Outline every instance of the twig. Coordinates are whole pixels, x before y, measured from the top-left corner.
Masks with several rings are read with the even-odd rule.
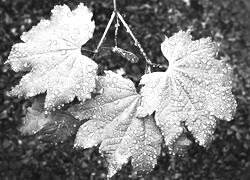
[[[116,12],[117,11],[116,0],[113,0],[114,11]]]
[[[119,20],[117,15],[117,11],[116,0],[113,0],[114,10],[116,18],[115,31],[115,40],[114,38],[115,43],[115,47],[117,47],[118,43],[117,44],[117,40],[119,25]]]
[[[116,18],[115,31],[115,40],[114,38],[115,42],[115,47],[117,47],[118,43],[117,42],[118,30],[120,25],[119,22],[118,16],[116,14]]]
[[[114,10],[109,21],[104,32],[100,41],[95,51],[95,53],[98,53],[99,49],[101,46],[103,42],[110,27],[112,22],[113,22],[113,20],[116,14]]]
[[[96,52],[88,49],[82,48],[80,49],[83,51],[90,52],[90,53],[94,53]]]
[[[146,65],[151,65],[149,66],[155,67],[167,69],[168,66],[164,65],[161,65],[153,63],[151,61],[147,56],[144,50],[141,45],[132,32],[128,25],[123,18],[119,12],[117,12],[117,15],[120,20],[127,30],[127,31],[130,35],[134,41],[134,45],[138,47],[141,53],[144,57],[146,61]],[[147,73],[149,69],[149,72],[150,70],[151,69],[146,66],[146,71]]]
[[[119,21],[121,21],[127,31],[134,41],[134,45],[138,47],[146,62],[145,73],[149,73],[151,72],[151,68],[150,66],[154,67],[167,69],[169,67],[165,65],[161,65],[153,63],[151,61],[147,56],[144,50],[141,45],[132,32],[128,25],[123,18],[121,14],[117,11],[116,0],[113,0],[113,3],[114,9],[107,25],[100,41],[95,51],[94,52],[93,59],[97,53],[98,53],[101,46],[111,25],[114,19],[114,17],[116,17],[115,32],[115,47],[117,47],[117,38],[119,26],[120,26]]]
[[[152,64],[152,63],[147,56],[139,42],[135,37],[128,25],[123,18],[119,12],[117,12],[117,15],[120,20],[127,30],[127,31],[130,35],[134,41],[135,47],[136,45],[139,49],[141,53],[144,57],[146,61],[148,64]]]

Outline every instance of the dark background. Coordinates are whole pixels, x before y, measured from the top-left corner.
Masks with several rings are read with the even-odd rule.
[[[214,136],[214,140],[207,149],[194,145],[189,149],[184,157],[173,157],[169,156],[166,149],[162,151],[156,169],[143,179],[219,179],[231,180],[242,179],[246,180],[250,179],[250,71],[250,0],[192,0],[189,6],[183,0],[130,0],[118,0],[117,5],[121,12],[153,62],[160,63],[167,63],[160,50],[160,44],[163,40],[164,35],[169,36],[181,29],[192,28],[192,35],[196,38],[211,36],[216,41],[221,42],[221,50],[220,55],[225,56],[233,68],[234,75],[233,88],[233,93],[236,97],[238,105],[234,120],[230,122],[219,121]],[[24,31],[28,31],[32,26],[37,24],[42,18],[49,18],[51,9],[57,4],[67,4],[73,9],[81,0],[0,0],[0,100],[1,104],[0,109],[0,179],[20,179],[24,180],[33,179],[105,179],[107,172],[104,161],[100,156],[97,148],[86,150],[72,150],[74,136],[63,144],[56,145],[41,143],[34,137],[22,136],[18,130],[22,122],[26,100],[7,96],[6,92],[21,79],[22,74],[12,72],[8,66],[4,65],[12,45],[20,41],[19,37]],[[133,47],[133,42],[122,28],[119,32],[119,46],[134,52],[141,59],[138,64],[132,64],[120,57],[113,54],[103,57],[97,57],[96,62],[100,63],[106,69],[116,70],[124,66],[127,76],[137,83],[144,70],[144,63],[137,49]],[[82,0],[85,4],[93,10],[96,27],[93,39],[88,42],[87,47],[94,50],[104,30],[113,8],[111,0]],[[126,165],[113,179],[140,179],[132,175],[132,169],[130,165]],[[103,46],[112,46],[114,37],[114,28],[112,28]]]

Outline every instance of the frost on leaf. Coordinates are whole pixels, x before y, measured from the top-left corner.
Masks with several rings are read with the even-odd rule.
[[[27,108],[27,112],[25,117],[24,119],[24,123],[20,130],[23,134],[33,135],[34,134],[38,135],[40,139],[47,141],[54,142],[60,142],[64,141],[69,137],[75,134],[76,134],[78,127],[79,129],[80,122],[71,115],[59,110],[54,111],[48,115],[45,115],[43,105],[44,107],[44,98],[38,97],[40,98],[35,98],[35,99],[31,107]]]
[[[217,118],[227,120],[231,120],[236,108],[236,102],[231,92],[231,74],[232,68],[223,61],[215,59],[215,55],[217,52],[217,48],[216,44],[212,42],[210,38],[203,38],[192,42],[190,32],[180,31],[171,37],[166,39],[161,46],[163,54],[169,60],[169,69],[165,72],[157,72],[144,75],[140,84],[145,86],[141,88],[142,100],[138,116],[144,116],[152,114],[155,110],[155,116],[156,124],[160,127],[165,139],[166,145],[171,145],[183,131],[181,124],[185,124],[189,130],[201,145],[205,145],[209,138],[213,133]]]
[[[72,101],[76,95],[79,100],[85,101],[84,100],[90,97],[90,93],[95,89],[95,83],[97,64],[87,57],[81,54],[81,46],[87,42],[92,36],[94,29],[94,22],[91,21],[92,13],[81,3],[75,10],[71,11],[67,5],[55,6],[52,12],[51,20],[42,20],[38,25],[33,27],[30,31],[24,33],[21,37],[22,43],[15,44],[12,48],[7,63],[9,63],[14,71],[28,71],[29,73],[25,75],[17,86],[13,88],[10,94],[20,96],[31,97],[41,93],[47,92],[45,104],[47,109]]]
[[[78,105],[69,110],[76,117],[82,120],[85,119],[90,119],[80,127],[75,140],[75,146],[78,147],[88,148],[100,144],[99,151],[106,155],[109,166],[109,176],[113,176],[130,158],[135,171],[143,172],[144,171],[150,171],[156,164],[158,155],[160,154],[162,138],[159,130],[156,126],[152,117],[139,118],[135,117],[137,108],[140,102],[140,96],[136,91],[132,82],[115,73],[108,71],[105,76],[99,76],[99,87],[101,90],[101,94],[92,99],[88,100],[82,105]]]

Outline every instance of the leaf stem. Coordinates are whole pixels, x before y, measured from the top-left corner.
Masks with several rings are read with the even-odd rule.
[[[113,11],[110,19],[109,20],[109,21],[106,27],[101,39],[95,51],[95,53],[99,53],[98,52],[103,42],[110,27],[116,14],[116,13],[117,12]]]
[[[127,30],[127,31],[130,35],[134,41],[134,45],[138,47],[141,53],[144,57],[146,61],[148,64],[152,64],[152,63],[147,56],[144,50],[139,42],[136,38],[126,22],[125,21],[119,12],[117,12],[117,15],[120,20],[124,26]]]
[[[116,14],[116,24],[115,24],[115,38],[114,41],[115,41],[115,46],[117,48],[118,43],[117,43],[118,30],[120,25],[119,23],[119,20],[117,14]],[[116,12],[117,13],[117,12]]]
[[[117,12],[116,0],[113,0],[114,11]]]
[[[117,47],[117,38],[119,26],[120,26],[119,21],[121,21],[123,25],[126,29],[127,31],[134,41],[134,45],[139,48],[140,52],[143,56],[146,62],[145,69],[145,73],[150,73],[151,71],[151,66],[163,69],[167,69],[169,67],[165,65],[161,65],[153,63],[152,62],[147,56],[144,50],[139,42],[134,35],[129,26],[125,21],[121,14],[117,11],[117,5],[116,0],[113,0],[113,3],[114,9],[107,25],[99,43],[95,51],[94,52],[93,59],[97,53],[98,53],[101,46],[113,21],[116,16],[115,33],[115,40],[114,38],[115,43],[115,47]]]
[[[85,48],[81,48],[82,51],[86,51],[91,53],[95,53],[96,52]]]
[[[139,42],[136,38],[133,33],[129,27],[129,26],[125,21],[121,14],[118,12],[117,11],[117,15],[120,20],[125,27],[127,31],[130,35],[134,41],[134,45],[138,47],[141,53],[146,61],[145,73],[150,73],[151,69],[151,68],[147,66],[150,65],[150,66],[159,68],[163,69],[167,69],[168,66],[164,65],[161,65],[153,63],[152,62],[147,56],[144,50]]]

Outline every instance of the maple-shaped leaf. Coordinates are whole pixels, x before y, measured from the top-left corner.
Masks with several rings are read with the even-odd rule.
[[[55,142],[62,142],[66,140],[69,136],[75,135],[81,123],[80,121],[76,119],[71,115],[61,110],[57,110],[47,115],[45,115],[44,104],[44,97],[39,96],[41,97],[35,97],[31,107],[27,108],[27,112],[25,117],[24,119],[24,123],[20,129],[20,131],[24,134],[32,135],[34,134],[38,135],[40,139],[42,139],[46,141]]]
[[[92,14],[87,7],[81,4],[75,10],[71,11],[67,5],[53,7],[51,19],[49,20],[43,20],[29,31],[22,34],[21,39],[24,43],[18,43],[13,46],[7,61],[11,66],[14,71],[28,71],[29,73],[25,75],[17,86],[13,88],[10,94],[20,96],[31,97],[41,93],[47,92],[45,107],[50,110],[51,108],[72,101],[76,95],[79,100],[83,101],[90,97],[90,94],[94,89],[96,85],[95,82],[96,77],[97,64],[87,57],[81,54],[81,46],[87,42],[92,37],[94,29],[94,22],[91,20]]]
[[[137,108],[140,102],[140,96],[135,90],[133,82],[121,76],[110,71],[107,71],[105,76],[99,76],[99,89],[102,89],[100,95],[98,95],[92,99],[88,100],[82,105],[77,105],[69,110],[76,117],[80,119],[90,119],[80,127],[75,140],[75,146],[78,147],[88,148],[100,144],[99,150],[106,155],[109,166],[109,176],[113,176],[130,158],[135,171],[143,172],[144,171],[149,171],[157,164],[157,158],[160,153],[162,140],[161,134],[152,117],[139,118],[135,117]]]
[[[189,130],[198,141],[200,145],[205,145],[209,138],[213,133],[217,118],[227,120],[231,120],[236,108],[236,102],[231,92],[231,75],[232,71],[231,67],[221,60],[217,60],[215,56],[217,52],[217,44],[212,42],[210,38],[203,38],[199,40],[193,41],[189,31],[186,32],[180,31],[164,41],[161,46],[162,52],[169,62],[169,69],[165,72],[156,72],[144,75],[141,80],[140,84],[144,85],[141,90],[142,97],[142,101],[138,115],[143,117],[152,114],[155,110],[155,117],[156,123],[164,135],[166,145],[171,145],[178,136],[182,133],[183,129],[181,124],[185,124]]]

